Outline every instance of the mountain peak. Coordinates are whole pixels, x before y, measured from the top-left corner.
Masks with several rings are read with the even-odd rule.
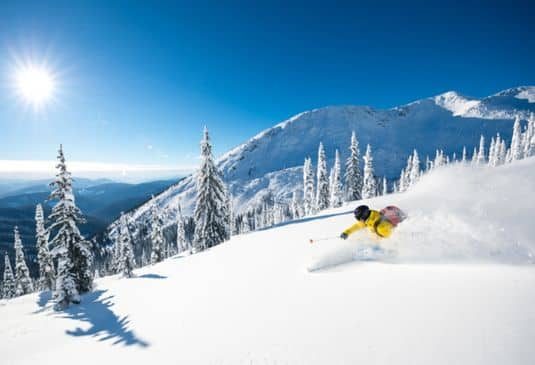
[[[454,116],[462,116],[466,114],[469,110],[476,107],[481,102],[477,99],[469,98],[462,95],[455,91],[450,91],[443,93],[436,96],[433,99],[437,105],[448,110],[452,112]]]

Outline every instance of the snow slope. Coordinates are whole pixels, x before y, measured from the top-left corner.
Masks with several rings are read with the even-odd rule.
[[[332,166],[335,150],[339,148],[343,161],[347,156],[351,130],[357,131],[362,155],[368,142],[373,146],[376,175],[397,178],[409,155],[415,147],[424,161],[426,155],[434,156],[435,149],[440,148],[450,155],[455,152],[460,156],[464,145],[471,154],[473,146],[479,146],[479,138],[482,133],[488,140],[498,132],[507,140],[511,138],[513,118],[517,116],[526,119],[535,109],[535,103],[531,102],[535,92],[533,87],[518,87],[481,99],[467,98],[453,91],[388,110],[381,110],[360,106],[331,106],[301,113],[262,132],[220,157],[218,163],[232,195],[234,212],[239,212],[254,204],[258,204],[269,194],[277,201],[289,201],[293,191],[302,191],[302,164],[306,156],[311,156],[316,164],[318,144],[323,141],[328,159],[328,167]],[[194,208],[195,192],[195,176],[189,176],[159,196],[130,213],[139,224],[147,220],[152,204],[156,204],[169,212],[167,223],[174,221],[177,204],[181,202],[184,213],[189,216]]]
[[[535,158],[493,169],[453,166],[431,173],[406,193],[374,199],[367,202],[374,208],[393,203],[408,211],[411,217],[399,226],[392,239],[381,243],[399,250],[399,257],[385,262],[351,261],[351,251],[361,244],[372,241],[365,232],[354,235],[350,241],[330,240],[310,246],[307,239],[335,235],[354,221],[350,212],[355,204],[274,228],[235,237],[230,241],[197,255],[172,258],[160,264],[138,270],[136,279],[109,277],[98,280],[96,291],[84,296],[82,304],[62,313],[52,312],[47,294],[25,296],[9,301],[0,301],[0,351],[4,364],[153,364],[532,364],[535,357],[535,269],[533,265],[534,235]],[[307,267],[339,264],[311,272]]]

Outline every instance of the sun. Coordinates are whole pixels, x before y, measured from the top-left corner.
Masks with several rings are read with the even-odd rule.
[[[14,72],[13,78],[15,91],[22,101],[36,108],[42,107],[52,100],[56,89],[56,81],[53,73],[48,69],[45,66],[33,64],[26,64],[28,65],[19,66]]]

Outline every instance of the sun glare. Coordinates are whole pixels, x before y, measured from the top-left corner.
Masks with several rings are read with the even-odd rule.
[[[52,99],[55,89],[55,80],[54,76],[50,70],[43,66],[35,65],[20,66],[15,72],[14,80],[16,92],[21,99],[32,106],[38,108],[43,106]]]

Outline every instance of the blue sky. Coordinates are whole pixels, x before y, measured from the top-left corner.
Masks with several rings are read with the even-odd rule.
[[[386,108],[450,90],[473,96],[485,96],[506,88],[535,83],[535,9],[530,2],[454,2],[348,2],[225,2],[169,2],[115,1],[4,1],[0,6],[0,160],[49,160],[54,158],[58,144],[63,143],[70,160],[121,165],[158,166],[186,168],[196,165],[202,126],[206,124],[211,131],[216,154],[220,154],[262,130],[301,111],[332,104],[355,104]],[[57,76],[57,92],[53,102],[37,112],[26,106],[13,93],[10,77],[20,60],[45,63]]]

